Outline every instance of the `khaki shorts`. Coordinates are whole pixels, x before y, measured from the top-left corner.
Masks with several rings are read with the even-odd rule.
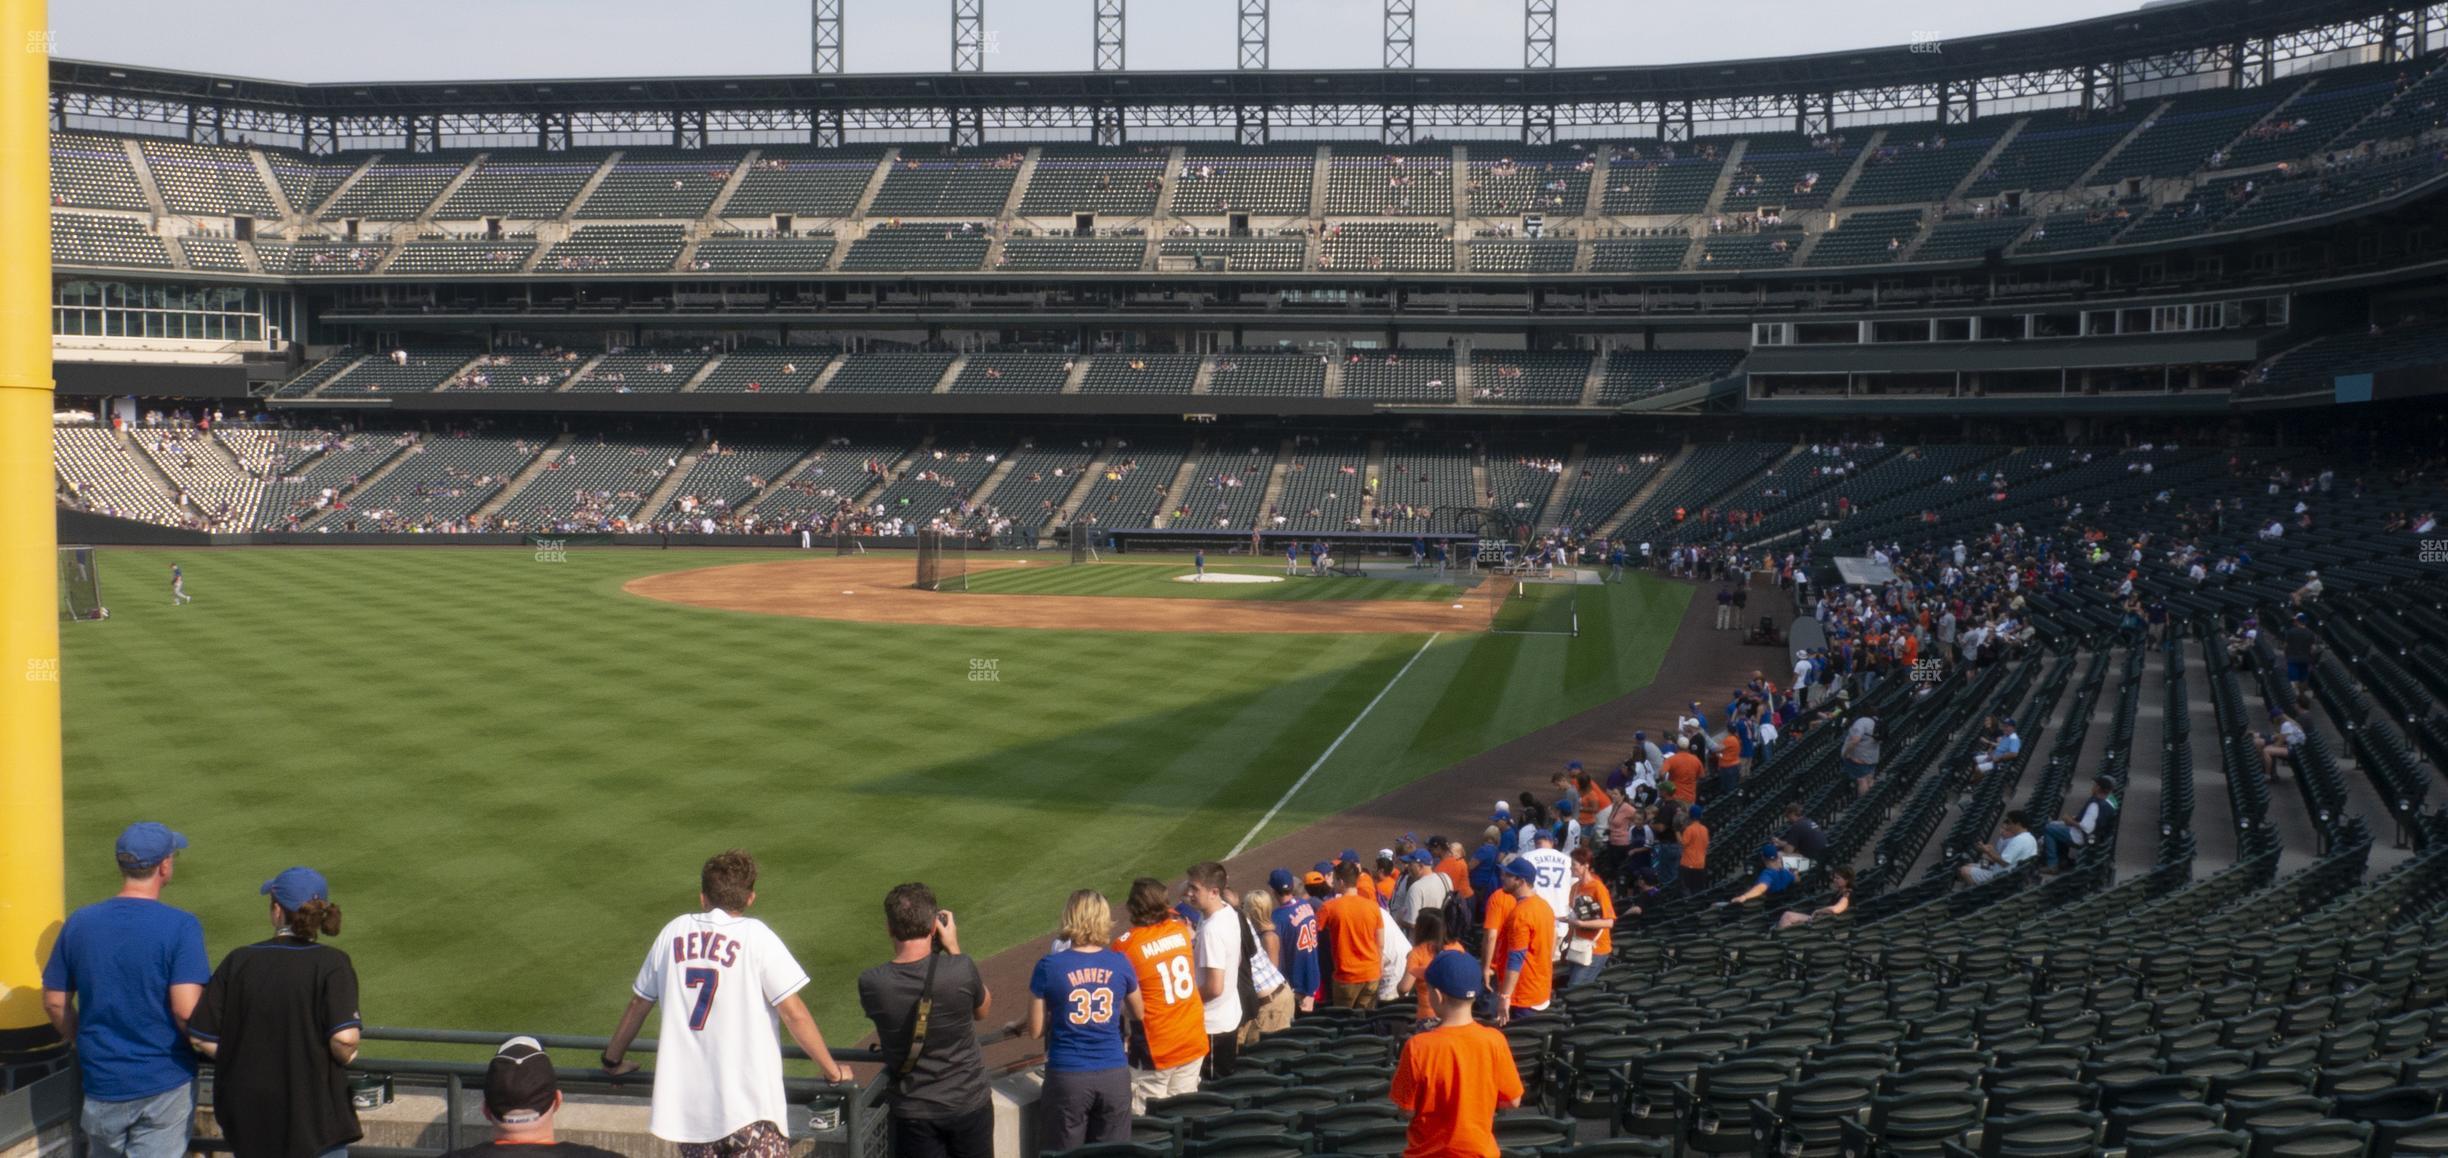
[[[1379,982],[1373,979],[1368,981],[1348,983],[1337,981],[1332,983],[1330,992],[1331,1002],[1335,1007],[1358,1009],[1374,1009],[1378,1003]]]
[[[1240,1044],[1245,1047],[1254,1043],[1263,1035],[1275,1033],[1289,1027],[1293,1019],[1297,1004],[1289,985],[1283,985],[1260,999],[1256,1017],[1240,1028]]]
[[[1199,1088],[1202,1064],[1204,1056],[1165,1070],[1132,1069],[1131,1074],[1131,1090],[1134,1115],[1144,1114],[1148,1102],[1181,1094],[1196,1092]]]

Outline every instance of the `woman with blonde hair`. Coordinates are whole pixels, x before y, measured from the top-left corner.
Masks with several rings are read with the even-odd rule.
[[[1240,1029],[1240,1044],[1245,1047],[1254,1043],[1262,1036],[1288,1028],[1293,1018],[1297,999],[1281,968],[1283,949],[1273,918],[1274,900],[1266,890],[1254,889],[1242,895],[1239,905],[1241,915],[1247,918],[1246,930],[1258,936],[1260,951],[1250,954],[1253,990],[1258,999],[1257,1015]]]
[[[1060,948],[1038,961],[1030,985],[1031,1001],[1026,1021],[1027,1033],[1046,1041],[1045,1082],[1039,1102],[1041,1152],[1063,1151],[1085,1144],[1128,1141],[1133,1104],[1124,1035],[1129,1020],[1146,1018],[1136,973],[1128,958],[1110,947],[1114,922],[1108,900],[1094,889],[1074,892],[1066,903],[1058,933]]]

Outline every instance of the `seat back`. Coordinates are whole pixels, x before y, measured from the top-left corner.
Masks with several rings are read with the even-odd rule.
[[[2100,1114],[2068,1110],[1989,1118],[1983,1123],[1981,1144],[1978,1152],[1982,1158],[2088,1158],[2102,1134],[2105,1122]]]
[[[2368,1152],[2372,1128],[2369,1123],[2324,1119],[2289,1127],[2252,1131],[2253,1141],[2250,1158],[2360,1158]]]

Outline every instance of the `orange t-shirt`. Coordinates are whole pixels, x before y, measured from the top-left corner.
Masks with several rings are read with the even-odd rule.
[[[1662,760],[1662,769],[1673,781],[1672,795],[1676,800],[1688,804],[1696,800],[1698,778],[1703,770],[1699,757],[1687,751],[1678,751]]]
[[[1546,1004],[1551,994],[1557,917],[1544,899],[1534,893],[1519,899],[1506,921],[1498,952],[1499,969],[1512,972],[1511,956],[1519,952],[1523,958],[1510,1002],[1513,1008],[1536,1009]]]
[[[1717,762],[1720,767],[1731,767],[1741,764],[1740,738],[1729,730],[1720,740]]]
[[[1373,902],[1380,896],[1376,879],[1371,873],[1362,870],[1358,875],[1357,883],[1358,895],[1368,899]]]
[[[1685,825],[1681,832],[1681,867],[1698,870],[1705,869],[1710,835],[1705,824],[1695,821]]]
[[[1589,896],[1597,902],[1602,917],[1610,923],[1610,927],[1597,933],[1594,940],[1593,953],[1601,959],[1611,953],[1611,924],[1616,916],[1610,892],[1603,882],[1593,876],[1574,886],[1574,896]]]
[[[1390,1089],[1391,1102],[1412,1114],[1404,1158],[1496,1158],[1500,1151],[1491,1128],[1498,1108],[1518,1103],[1525,1093],[1508,1041],[1499,1030],[1470,1022],[1457,1022],[1416,1035],[1405,1043]]]
[[[1406,960],[1405,971],[1413,986],[1412,993],[1418,997],[1418,1020],[1427,1020],[1435,1016],[1434,1003],[1425,989],[1424,972],[1442,950],[1464,951],[1464,946],[1458,941],[1449,939],[1440,945],[1417,944],[1411,951]]]
[[[1436,870],[1448,880],[1454,895],[1469,900],[1474,894],[1469,882],[1468,867],[1460,857],[1448,857],[1436,866]]]
[[[1124,954],[1134,965],[1145,1006],[1145,1031],[1152,1065],[1157,1069],[1169,1069],[1203,1058],[1209,1051],[1209,1041],[1204,1028],[1204,1002],[1196,984],[1193,932],[1180,918],[1172,917],[1153,925],[1132,927],[1114,940],[1112,948]]]
[[[1594,823],[1598,813],[1608,806],[1608,799],[1604,790],[1593,784],[1589,791],[1580,796],[1578,803],[1579,822],[1586,827]]]
[[[1332,951],[1334,981],[1347,984],[1378,981],[1381,976],[1381,959],[1383,914],[1369,895],[1355,891],[1338,896],[1326,902],[1319,909],[1318,920],[1321,936]]]
[[[1497,935],[1502,929],[1516,902],[1510,893],[1500,890],[1490,895],[1483,915],[1482,926],[1490,935],[1487,943],[1493,945]]]

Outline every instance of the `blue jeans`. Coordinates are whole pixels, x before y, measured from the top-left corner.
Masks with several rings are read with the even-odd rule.
[[[1606,960],[1601,958],[1585,964],[1571,966],[1565,988],[1577,988],[1595,981],[1606,966]]]
[[[181,1158],[186,1152],[194,1116],[194,1088],[191,1083],[149,1097],[123,1101],[103,1101],[85,1098],[80,1124],[87,1140],[87,1153],[94,1158]]]
[[[2050,821],[2040,832],[2040,850],[2043,867],[2054,869],[2064,860],[2069,858],[2076,847],[2072,838],[2073,828],[2062,821]]]

